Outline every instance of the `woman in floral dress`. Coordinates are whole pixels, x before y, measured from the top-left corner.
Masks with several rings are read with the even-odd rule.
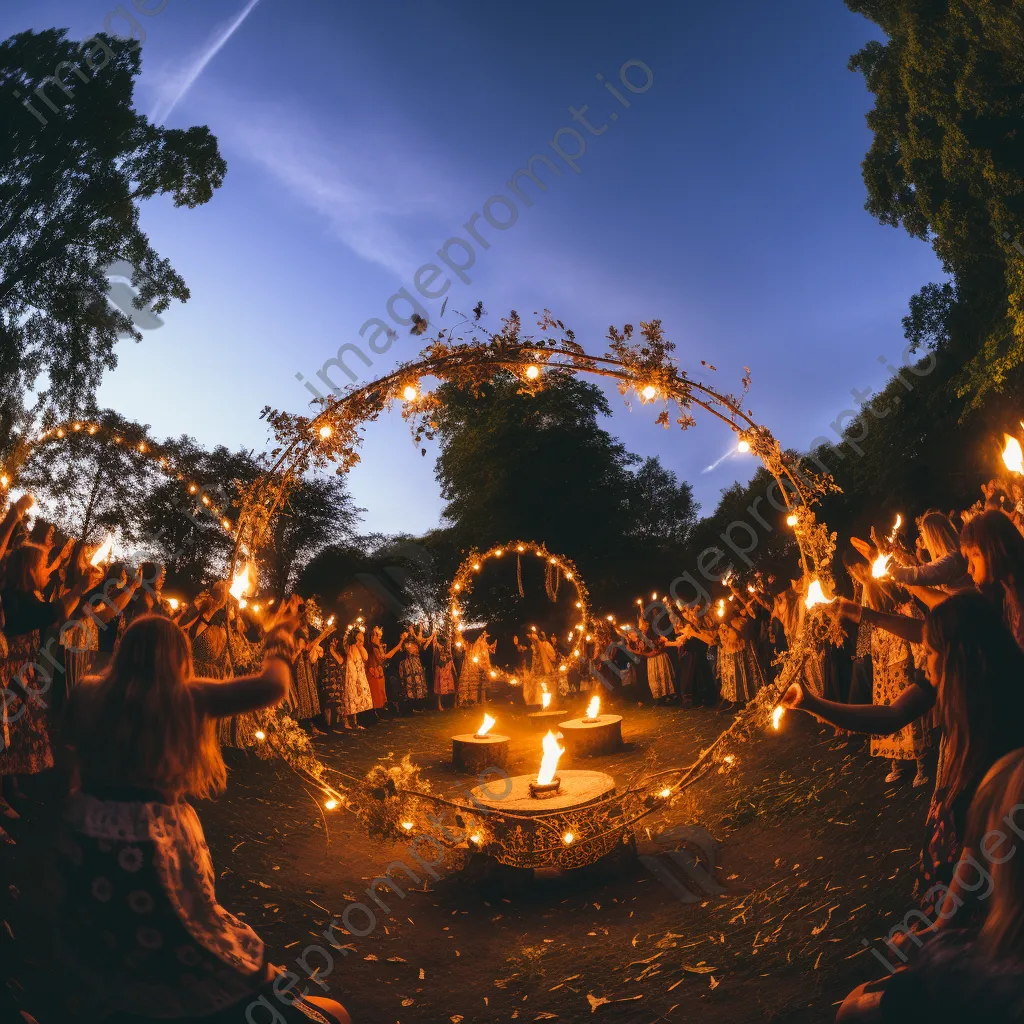
[[[219,1023],[252,1020],[253,1007],[266,1005],[281,1024],[348,1024],[349,1017],[337,1002],[292,992],[284,999],[258,934],[217,902],[214,867],[198,816],[186,798],[212,796],[225,790],[226,771],[215,736],[217,719],[271,707],[282,701],[290,681],[294,624],[289,621],[272,621],[260,674],[226,681],[193,677],[188,639],[174,623],[164,617],[142,616],[127,629],[108,675],[88,678],[73,691],[67,710],[67,735],[74,752],[81,786],[70,796],[65,825],[58,844],[65,880],[57,936],[62,973],[80,990],[75,997],[98,1019],[110,1013],[146,1018],[203,1019]],[[294,605],[286,604],[280,615],[295,617]]]
[[[345,717],[345,728],[364,729],[357,721],[357,715],[373,709],[373,701],[366,672],[368,654],[365,644],[365,631],[361,626],[355,633],[346,650],[345,669],[342,712]]]
[[[404,653],[399,665],[399,675],[403,688],[405,700],[410,703],[414,713],[420,713],[428,693],[426,676],[421,657],[423,643],[412,624],[400,638],[399,646]]]
[[[5,566],[6,584],[0,595],[7,654],[0,661],[0,784],[0,813],[9,818],[17,818],[18,814],[8,802],[17,796],[17,776],[34,774],[52,767],[54,763],[47,720],[52,680],[45,665],[52,663],[40,651],[40,632],[68,621],[83,596],[102,576],[102,571],[94,568],[59,598],[46,603],[39,595],[47,585],[50,571],[44,547],[25,543],[9,555]]]
[[[435,643],[433,655],[434,663],[434,692],[436,696],[438,711],[443,710],[442,698],[454,694],[455,690],[455,672],[452,651],[451,639],[450,634],[444,642],[439,641]]]
[[[351,727],[344,720],[344,696],[346,665],[344,650],[340,646],[338,636],[332,636],[328,642],[324,655],[319,662],[319,674],[321,705],[327,727],[332,730],[341,722],[346,729]]]

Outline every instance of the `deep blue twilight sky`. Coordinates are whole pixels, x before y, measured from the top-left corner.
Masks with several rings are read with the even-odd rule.
[[[477,251],[470,284],[453,281],[444,324],[481,298],[494,319],[513,307],[531,324],[534,311],[550,307],[591,351],[604,351],[607,325],[661,317],[683,367],[700,377],[702,357],[718,367],[714,382],[733,391],[748,364],[754,377],[749,406],[786,446],[804,446],[851,404],[850,388],[879,387],[887,375],[877,356],[898,360],[903,348],[900,321],[912,292],[941,274],[929,248],[867,215],[859,165],[871,140],[863,118],[871,98],[846,61],[876,30],[837,0],[723,0],[713,3],[518,0],[514,5],[386,0],[370,4],[322,0],[168,0],[162,12],[139,19],[146,31],[137,107],[170,126],[211,125],[230,168],[225,184],[208,205],[191,212],[153,201],[144,208],[143,226],[192,289],[191,302],[169,308],[163,327],[120,347],[120,366],[103,384],[99,399],[164,436],[190,432],[205,443],[264,448],[263,404],[300,412],[310,397],[294,374],[310,378],[369,317],[383,316],[388,298],[451,236],[526,162],[586,103],[599,136],[589,136],[578,176],[566,167],[505,232],[482,226],[491,248]],[[398,412],[371,427],[350,488],[366,514],[364,530],[420,532],[437,523],[441,507],[431,455],[421,459]],[[655,454],[693,486],[708,512],[724,486],[753,472],[751,457],[734,456],[705,473],[732,446],[731,435],[707,417],[685,435],[656,428],[650,407],[627,412],[613,390],[609,429],[640,455]],[[31,0],[0,12],[0,34],[59,25],[81,40],[100,30],[115,0]],[[370,369],[349,360],[365,381],[413,355],[423,344],[405,331]],[[618,83],[619,68],[630,59],[647,63],[655,79],[649,91],[633,96]],[[615,82],[633,105],[623,109],[596,77]],[[127,22],[114,19],[111,29],[127,35]]]

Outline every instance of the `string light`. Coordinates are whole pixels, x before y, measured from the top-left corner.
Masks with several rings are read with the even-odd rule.
[[[319,428],[319,436],[323,439],[328,439],[332,435],[333,431],[331,425],[324,425]]]
[[[414,385],[409,385],[404,388],[403,395],[406,401],[412,402],[418,398],[418,390]]]
[[[652,385],[646,385],[641,392],[642,398],[647,401],[651,401],[656,398],[658,393],[657,388]]]
[[[574,841],[575,838],[573,832],[566,832],[562,838],[564,845],[571,845]]]
[[[535,380],[540,376],[540,370],[537,365],[531,364],[527,368],[525,372],[528,379]]]
[[[798,522],[798,518],[796,514],[790,514],[786,520],[787,525],[791,527],[795,527]]]
[[[737,445],[737,453],[745,454],[750,452],[750,446],[749,442],[745,439],[741,439]]]
[[[335,809],[338,805],[336,800],[333,798],[329,798],[325,803],[325,808],[330,811]]]

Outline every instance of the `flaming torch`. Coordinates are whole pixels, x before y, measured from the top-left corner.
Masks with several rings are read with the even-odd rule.
[[[541,764],[536,781],[529,784],[529,788],[531,796],[538,799],[550,798],[558,794],[560,781],[555,774],[559,758],[565,751],[559,744],[556,735],[549,730],[543,740],[543,751]]]
[[[785,710],[781,705],[775,707],[772,713],[772,725],[775,730],[779,730],[781,720],[784,714]]]
[[[546,690],[542,692],[542,709],[547,710],[550,706],[552,698],[551,693]]]
[[[112,536],[109,532],[106,538],[94,554],[90,560],[91,566],[98,567],[102,563],[109,560],[111,556],[113,547],[113,540]]]
[[[245,596],[249,593],[251,585],[250,568],[247,561],[233,578],[229,591],[230,595],[237,601],[241,602]]]
[[[584,721],[590,723],[597,721],[600,716],[600,697],[596,695],[589,701]]]
[[[475,735],[480,738],[486,736],[497,721],[493,717],[486,713],[485,713],[480,727]]]
[[[1020,475],[1024,474],[1024,455],[1020,442],[1015,438],[1007,434],[1004,436],[1006,440],[1006,444],[1002,454],[1003,461],[1007,469],[1014,474]]]
[[[806,608],[809,610],[818,605],[833,603],[834,599],[825,597],[819,580],[814,579],[809,584],[805,601]]]
[[[880,554],[874,561],[872,565],[872,577],[878,579],[884,578],[888,575],[891,558],[891,554]]]

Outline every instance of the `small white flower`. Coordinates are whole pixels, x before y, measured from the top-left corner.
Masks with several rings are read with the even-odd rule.
[[[131,910],[136,913],[147,913],[153,910],[155,904],[153,898],[150,893],[143,890],[136,890],[129,893],[128,898],[128,903]]]
[[[136,847],[123,847],[118,854],[118,862],[121,868],[127,872],[134,873],[141,869],[143,862],[143,855],[141,850]]]
[[[107,878],[98,877],[92,881],[92,894],[99,902],[107,902],[112,898],[113,892],[113,887]]]

